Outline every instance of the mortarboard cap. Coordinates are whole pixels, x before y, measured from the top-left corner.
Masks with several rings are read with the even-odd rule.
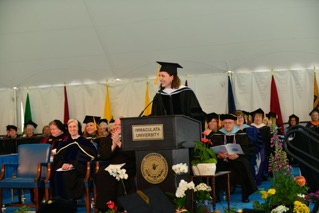
[[[161,62],[157,61],[157,63],[161,65],[160,72],[164,71],[165,72],[169,73],[171,75],[177,74],[177,68],[183,68],[182,66],[176,63],[165,62]]]
[[[29,120],[29,121],[25,123],[25,128],[27,125],[31,125],[35,128],[37,128],[38,125],[31,120]]]
[[[233,114],[223,114],[219,116],[221,117],[220,118],[222,121],[226,119],[237,120],[237,116],[236,116]]]
[[[94,120],[96,123],[99,123],[100,119],[100,117],[94,116],[89,116],[87,115],[84,120],[83,123],[87,124],[88,123],[93,122],[94,124]]]
[[[242,110],[242,113],[247,116],[250,116],[250,113],[246,111]]]
[[[255,114],[262,114],[264,117],[264,111],[260,108],[258,108],[258,109],[252,112],[251,113],[252,116],[254,117]]]
[[[315,112],[319,113],[319,110],[316,108],[314,108],[309,114],[310,117],[314,111]]]
[[[6,127],[7,131],[11,130],[12,129],[16,131],[17,131],[17,127],[13,125],[7,125]]]
[[[294,114],[293,114],[289,116],[289,120],[293,118],[295,118],[297,122],[298,120],[299,122],[299,117]]]
[[[209,122],[213,119],[219,120],[218,119],[218,114],[217,114],[213,112],[213,113],[206,114],[205,117],[207,122]]]
[[[273,112],[268,112],[270,113],[266,114],[266,117],[270,119],[271,118],[276,118],[277,119],[278,118],[277,114]]]
[[[159,188],[155,187],[143,190],[142,195],[139,191],[130,195],[119,197],[119,201],[123,208],[128,212],[151,212],[155,213],[170,212],[175,212],[175,209],[173,205],[165,195]],[[149,201],[148,205],[147,201]]]
[[[100,119],[98,123],[101,124],[103,122],[107,124],[108,124],[108,123],[107,119],[103,118],[104,119]]]

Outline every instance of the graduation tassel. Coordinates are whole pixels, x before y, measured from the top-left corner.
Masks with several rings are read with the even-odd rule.
[[[94,128],[95,131],[97,131],[97,124],[95,119],[93,115]]]
[[[159,77],[160,69],[161,69],[161,65],[159,65],[158,68],[154,82],[154,85],[156,85],[158,81]]]

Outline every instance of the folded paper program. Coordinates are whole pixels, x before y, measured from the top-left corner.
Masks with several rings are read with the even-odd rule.
[[[126,163],[121,163],[123,164],[111,164],[107,167],[105,169],[106,171],[111,170],[118,169],[118,170],[122,168],[125,164]]]
[[[244,154],[244,153],[240,145],[239,144],[235,144],[229,143],[230,144],[216,146],[212,147],[211,147],[217,155],[219,153],[223,153],[227,152],[229,154]]]

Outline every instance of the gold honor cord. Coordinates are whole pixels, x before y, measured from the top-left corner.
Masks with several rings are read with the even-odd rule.
[[[136,192],[144,201],[146,203],[149,205],[149,197],[141,191],[139,190],[136,191]]]
[[[57,154],[62,150],[72,145],[76,144],[81,150],[81,151],[91,158],[91,160],[94,160],[95,157],[86,152],[78,143],[79,142],[74,141],[76,142],[73,142],[61,148],[56,154]]]

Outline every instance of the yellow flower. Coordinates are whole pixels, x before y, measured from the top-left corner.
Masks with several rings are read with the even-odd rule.
[[[262,199],[267,199],[268,195],[268,193],[266,191],[262,190],[260,192],[262,195]]]
[[[276,192],[276,190],[272,188],[270,189],[269,189],[267,193],[271,195],[274,195]]]
[[[299,201],[295,201],[294,204],[294,208],[293,212],[298,213],[310,213],[310,210],[308,206]]]

